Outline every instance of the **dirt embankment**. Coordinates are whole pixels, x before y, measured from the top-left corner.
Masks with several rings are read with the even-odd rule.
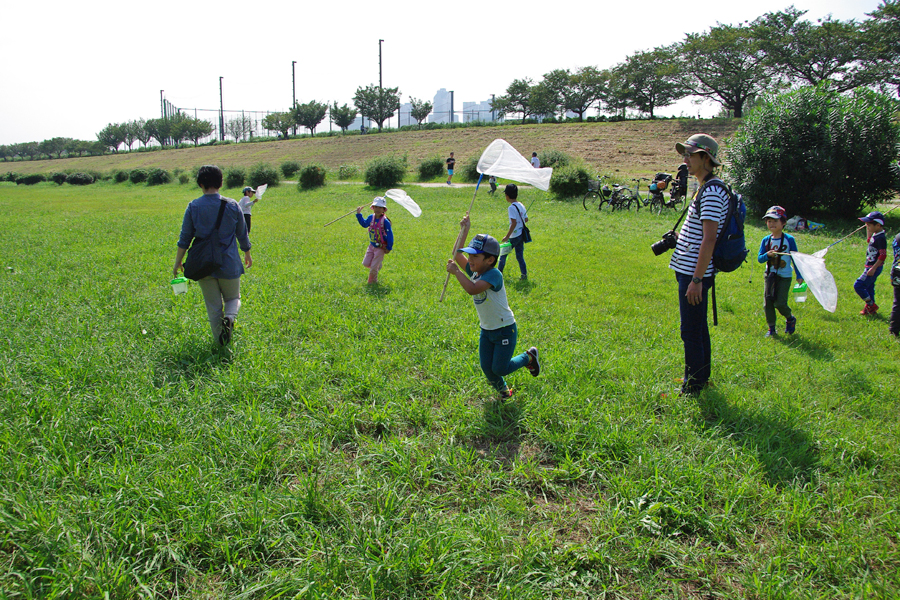
[[[225,168],[232,166],[249,166],[261,162],[277,165],[286,160],[295,160],[301,163],[319,162],[331,171],[342,165],[362,166],[372,157],[391,154],[406,155],[413,170],[424,158],[435,156],[445,158],[451,150],[459,162],[478,155],[494,139],[503,138],[525,155],[553,148],[582,159],[596,172],[647,175],[660,170],[673,171],[681,161],[674,151],[674,144],[698,132],[713,134],[727,150],[727,141],[741,123],[735,119],[714,119],[704,120],[681,119],[675,120],[600,123],[516,125],[402,132],[376,133],[362,136],[355,134],[193,148],[193,147],[152,152],[135,152],[93,157],[0,163],[0,170],[27,173],[84,170],[106,171],[153,167],[189,169],[202,164],[217,164]]]

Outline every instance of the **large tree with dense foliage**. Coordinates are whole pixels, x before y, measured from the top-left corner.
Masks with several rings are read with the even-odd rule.
[[[533,81],[529,78],[523,79],[516,79],[508,86],[504,95],[495,98],[492,102],[492,110],[496,111],[501,114],[518,113],[522,113],[522,122],[524,123],[528,116],[534,115],[532,103],[533,98],[532,93]]]
[[[726,109],[732,111],[735,117],[742,117],[745,103],[768,91],[773,79],[766,61],[766,55],[750,26],[733,26],[720,24],[701,34],[688,34],[680,50],[685,68],[685,82],[692,94],[710,99],[721,104]]]
[[[900,0],[883,0],[877,9],[869,14],[870,18],[863,25],[866,64],[871,73],[873,79],[877,85],[886,91],[891,88],[894,95],[900,97]]]
[[[687,95],[688,91],[683,83],[682,66],[679,58],[680,50],[678,44],[665,47],[660,47],[650,51],[641,51],[628,56],[625,61],[614,69],[621,78],[625,91],[625,101],[628,107],[648,114],[652,119],[655,108],[667,106]]]
[[[410,113],[412,118],[416,120],[419,127],[433,110],[433,104],[427,101],[419,100],[413,97],[410,97],[410,101],[411,109]]]
[[[266,115],[263,119],[263,127],[268,130],[279,132],[286,140],[289,136],[289,132],[295,125],[291,112],[274,112]]]
[[[357,88],[353,101],[362,116],[370,119],[376,123],[380,131],[383,127],[384,122],[399,110],[401,94],[398,87],[390,88],[383,88],[379,86],[371,85]]]
[[[837,93],[823,84],[817,87],[805,87],[783,95],[767,97],[750,112],[728,146],[728,176],[738,190],[749,197],[751,207],[761,212],[767,205],[780,204],[791,213],[803,213],[814,209],[849,218],[859,213],[864,207],[894,197],[896,182],[894,167],[897,160],[897,145],[900,140],[900,125],[894,119],[896,105],[889,97],[861,87],[849,95]]]
[[[354,108],[345,103],[343,106],[339,107],[337,102],[334,102],[330,108],[330,117],[334,123],[343,131],[346,131],[356,118],[357,112]]]
[[[298,125],[304,126],[313,134],[315,134],[315,129],[324,119],[328,110],[328,103],[318,102],[314,100],[304,104],[295,104],[291,112],[293,121]]]
[[[97,134],[97,139],[105,146],[117,153],[120,145],[124,143],[126,136],[124,127],[122,124],[110,123],[99,132]]]

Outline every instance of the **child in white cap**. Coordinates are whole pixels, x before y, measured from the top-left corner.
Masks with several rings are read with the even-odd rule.
[[[392,250],[394,240],[390,222],[385,213],[387,209],[385,197],[378,196],[374,198],[371,207],[373,214],[364,219],[361,215],[361,211],[364,206],[358,206],[356,215],[359,224],[363,227],[368,229],[370,243],[367,248],[362,265],[369,269],[368,284],[376,284],[379,271],[382,267],[384,256]]]
[[[241,208],[246,225],[247,232],[249,236],[251,226],[252,206],[259,200],[251,196],[256,192],[252,187],[247,186],[243,188],[243,196],[239,203],[240,208]]]
[[[480,365],[489,382],[499,393],[501,398],[510,398],[513,394],[503,377],[525,366],[533,376],[539,376],[540,366],[537,347],[531,347],[525,352],[514,356],[517,337],[517,328],[514,316],[508,305],[502,273],[496,268],[500,251],[499,242],[489,234],[477,234],[467,246],[458,250],[454,260],[448,260],[446,270],[455,276],[463,289],[472,296],[481,327],[479,346]],[[463,218],[461,226],[468,229],[468,215]]]

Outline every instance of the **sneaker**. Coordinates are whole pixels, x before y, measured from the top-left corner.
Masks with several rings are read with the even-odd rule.
[[[515,393],[513,388],[508,388],[504,390],[499,392],[500,399],[503,400],[508,399],[513,397],[514,393]]]
[[[229,344],[231,340],[233,328],[233,320],[227,317],[224,317],[222,323],[222,327],[221,331],[219,335],[219,341],[220,345],[225,346]]]
[[[768,327],[768,332],[764,335],[767,337],[774,337],[777,335],[776,326],[772,325]]]
[[[521,281],[526,281],[528,278],[527,274],[522,274],[520,278]]]
[[[785,334],[794,334],[796,326],[796,321],[797,323],[796,317],[792,316],[791,318],[787,319],[786,323]]]
[[[531,347],[525,352],[531,357],[531,361],[525,366],[533,377],[537,377],[540,373],[540,364],[538,354],[538,349],[535,347]]]
[[[873,302],[869,307],[869,314],[872,315],[876,314],[879,308],[878,305]]]

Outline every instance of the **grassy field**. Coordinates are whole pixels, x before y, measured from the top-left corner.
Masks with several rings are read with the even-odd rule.
[[[188,169],[205,164],[216,164],[224,168],[265,162],[276,166],[287,160],[296,160],[302,163],[319,162],[332,171],[345,164],[361,167],[375,156],[407,154],[412,174],[423,159],[435,156],[446,158],[451,150],[460,162],[478,155],[496,138],[504,138],[528,157],[531,152],[553,148],[582,159],[599,172],[648,176],[657,171],[671,171],[681,162],[674,151],[674,143],[701,131],[715,135],[725,146],[727,137],[734,133],[741,120],[730,119],[676,120],[569,124],[513,125],[374,134],[362,136],[358,134],[171,150],[160,152],[136,152],[93,157],[0,163],[0,169],[25,173],[88,170],[107,172],[120,169],[128,170],[140,167],[159,167],[170,170],[177,168]]]
[[[772,598],[894,598],[900,594],[900,485],[897,340],[888,335],[886,317],[861,318],[852,286],[866,251],[861,234],[829,250],[828,263],[839,284],[838,311],[830,315],[813,301],[797,306],[798,334],[764,339],[761,267],[754,262],[718,279],[719,326],[713,329],[713,387],[697,400],[675,394],[682,363],[674,276],[648,246],[670,227],[675,215],[591,213],[538,191],[522,190],[535,240],[527,249],[529,282],[519,282],[514,259],[507,270],[509,300],[519,325],[519,348],[538,345],[545,365],[539,379],[522,370],[508,377],[518,393],[506,403],[494,399],[477,364],[477,319],[471,301],[453,280],[444,303],[438,303],[448,255],[473,189],[408,189],[425,211],[419,220],[391,204],[396,240],[376,287],[367,287],[361,262],[367,237],[351,216],[323,230],[322,225],[380,191],[346,184],[304,194],[288,186],[271,189],[254,210],[253,266],[242,279],[242,302],[231,357],[212,350],[199,287],[175,297],[168,283],[185,202],[198,195],[190,186],[99,185],[86,187],[0,184],[6,253],[0,285],[0,594],[4,598]],[[480,192],[474,206],[472,233],[506,231],[505,204]],[[817,251],[858,224],[829,223],[825,234],[797,234],[801,251]],[[883,314],[889,312],[891,287],[885,275],[876,286]],[[747,229],[753,254],[765,232],[755,221]]]

